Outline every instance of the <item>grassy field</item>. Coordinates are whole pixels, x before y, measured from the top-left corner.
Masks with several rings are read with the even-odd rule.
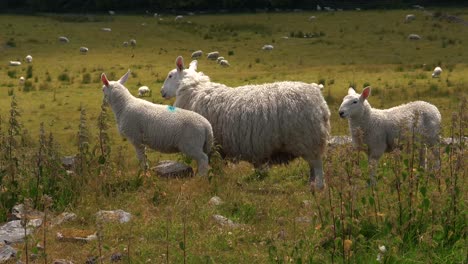
[[[64,257],[80,264],[90,256],[102,255],[108,263],[112,252],[123,252],[127,261],[133,263],[329,263],[337,262],[375,263],[380,246],[385,245],[387,251],[381,254],[384,263],[466,263],[466,150],[463,146],[442,148],[442,168],[434,173],[415,169],[412,147],[388,154],[381,160],[376,188],[367,188],[367,158],[348,147],[328,149],[325,165],[327,187],[323,192],[311,193],[307,185],[307,164],[300,159],[287,166],[274,166],[267,175],[254,172],[248,163],[230,164],[213,158],[211,177],[180,180],[163,180],[152,174],[139,171],[133,148],[118,135],[111,110],[107,110],[108,120],[100,122],[102,97],[100,75],[104,71],[110,79],[118,78],[129,69],[133,70],[127,86],[135,96],[140,85],[148,85],[153,95],[145,98],[156,103],[173,104],[161,97],[159,91],[168,71],[175,68],[175,58],[181,54],[189,64],[191,52],[200,49],[206,53],[217,50],[231,63],[228,69],[202,57],[197,66],[214,81],[232,86],[286,80],[325,83],[324,93],[332,115],[332,135],[348,135],[348,123],[338,117],[337,110],[350,85],[359,91],[367,85],[372,85],[371,106],[384,108],[415,100],[426,100],[436,105],[442,113],[444,137],[466,135],[468,80],[468,26],[432,17],[421,11],[409,10],[387,11],[351,11],[331,13],[304,12],[290,13],[202,15],[188,16],[181,22],[174,22],[174,16],[162,16],[163,20],[141,15],[74,15],[0,16],[0,127],[2,155],[0,159],[2,187],[0,209],[4,215],[13,203],[31,197],[38,209],[45,210],[40,198],[46,192],[54,198],[53,215],[65,210],[76,212],[80,220],[46,230],[48,260]],[[100,242],[77,244],[55,241],[55,233],[62,228],[101,232]],[[132,224],[102,226],[93,217],[98,209],[120,209],[131,212],[135,217]],[[57,166],[57,156],[77,154],[84,160],[75,176],[68,176]],[[240,224],[238,228],[220,227],[212,218],[212,214],[221,214]],[[179,155],[164,155],[150,150],[148,155],[152,164],[163,159],[187,160]],[[34,57],[33,63],[16,67],[7,66],[9,60],[23,60],[28,53]],[[468,20],[468,9],[440,10]],[[43,238],[40,232],[29,238],[30,253]],[[225,202],[218,207],[208,206],[208,200],[216,194]],[[435,65],[445,69],[440,78],[430,78]],[[18,109],[21,128],[12,122],[11,110]],[[416,13],[417,19],[410,23],[403,23],[407,13]],[[137,39],[137,47],[123,47],[122,42]],[[423,37],[418,42],[406,38],[413,32]],[[270,52],[260,50],[265,43],[276,47]],[[18,245],[21,259],[25,260],[25,245]],[[68,36],[69,44],[59,43],[58,36]],[[90,48],[85,56],[78,51],[81,45]],[[19,86],[19,76],[28,77],[25,86]],[[99,143],[104,141],[108,149],[100,153]],[[112,32],[100,31],[104,27],[110,27]],[[311,14],[318,18],[309,22]],[[17,106],[11,107],[13,96]]]

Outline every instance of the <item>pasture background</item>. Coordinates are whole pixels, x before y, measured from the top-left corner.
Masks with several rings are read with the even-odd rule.
[[[366,84],[374,87],[369,101],[373,107],[386,108],[414,100],[424,100],[435,104],[441,110],[443,121],[443,136],[451,136],[452,112],[460,112],[460,101],[467,95],[468,26],[458,23],[450,23],[417,10],[270,13],[248,14],[213,14],[186,16],[182,22],[174,22],[174,16],[162,15],[163,20],[143,15],[72,15],[44,14],[32,16],[0,15],[0,115],[5,121],[9,114],[12,89],[21,112],[20,122],[33,139],[38,137],[40,124],[44,122],[46,131],[53,133],[63,156],[77,153],[77,134],[80,123],[80,110],[85,109],[91,142],[97,142],[97,120],[102,100],[100,76],[104,71],[110,79],[117,79],[129,69],[133,72],[126,85],[135,96],[140,85],[148,85],[153,94],[145,99],[157,103],[172,104],[173,100],[164,100],[158,93],[168,71],[175,67],[175,58],[181,54],[188,66],[191,52],[200,49],[206,53],[216,50],[230,62],[230,68],[223,68],[204,57],[199,60],[199,68],[214,81],[233,86],[287,80],[325,83],[324,94],[331,110],[332,135],[348,135],[347,121],[338,118],[337,110],[349,86],[354,86],[359,92]],[[125,209],[137,216],[136,227],[106,227],[103,231],[105,255],[131,247],[130,258],[135,262],[181,262],[242,263],[287,262],[298,259],[328,262],[336,261],[367,262],[375,260],[378,245],[387,243],[391,249],[389,261],[430,261],[439,262],[466,261],[465,237],[458,234],[460,240],[428,245],[415,242],[406,247],[393,229],[386,230],[379,221],[371,225],[358,217],[355,224],[364,230],[376,228],[362,238],[349,232],[355,254],[343,250],[341,255],[334,250],[341,245],[336,240],[320,242],[330,231],[325,225],[332,215],[317,216],[317,208],[330,209],[338,187],[335,173],[343,173],[334,152],[329,153],[326,166],[329,185],[333,187],[332,191],[311,195],[306,184],[307,166],[301,159],[288,166],[273,167],[268,176],[255,174],[248,163],[229,164],[214,172],[209,181],[195,177],[189,180],[161,180],[152,175],[141,178],[133,148],[118,135],[112,114],[109,108],[111,146],[116,157],[118,147],[123,147],[124,169],[119,172],[119,182],[129,182],[132,187],[109,194],[101,193],[100,188],[115,175],[89,181],[77,200],[67,208],[77,213],[83,219],[72,228],[96,229],[92,214],[99,209]],[[83,261],[87,255],[96,255],[102,244],[93,243],[83,246],[56,243],[50,231],[48,255]],[[244,224],[245,228],[230,231],[213,225],[210,216],[218,210]],[[382,206],[381,218],[390,217],[396,193],[384,189],[393,182],[381,178],[378,195],[389,207]],[[6,66],[10,60],[23,60],[28,53],[33,56],[32,77],[28,79],[30,92],[18,84],[18,77],[26,76],[28,64],[17,67]],[[359,197],[375,197],[375,189],[365,188],[365,171],[354,184]],[[205,205],[212,195],[220,195],[226,202],[219,210]],[[154,165],[159,159],[172,158],[185,159],[179,155],[163,155],[150,150],[149,159]],[[468,20],[468,8],[440,10]],[[359,155],[349,150],[348,159],[356,158],[358,167],[366,168]],[[440,78],[430,78],[435,65],[445,69]],[[311,216],[311,222],[299,225],[294,219],[302,215]],[[406,38],[411,32],[423,36],[420,41],[411,41]],[[403,23],[407,13],[416,13],[416,21]],[[313,208],[300,206],[306,198],[316,202]],[[137,39],[136,47],[123,47],[122,42]],[[260,49],[265,43],[275,45],[271,53]],[[69,44],[58,43],[58,36],[68,36]],[[383,178],[393,169],[385,166],[380,173]],[[90,48],[85,56],[78,51],[81,45]],[[102,27],[110,27],[112,32],[101,32]],[[463,176],[461,194],[466,190]],[[314,35],[310,38],[298,37],[303,34]],[[450,244],[455,250],[444,247],[444,243]],[[318,18],[309,22],[311,14]],[[187,232],[187,241],[180,243]],[[463,194],[462,205],[467,198]]]

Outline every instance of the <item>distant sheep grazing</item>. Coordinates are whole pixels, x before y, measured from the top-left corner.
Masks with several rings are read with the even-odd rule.
[[[219,56],[219,52],[217,51],[212,52],[208,53],[207,58],[208,59],[212,60],[216,60]]]
[[[129,43],[128,41],[124,41],[123,44],[124,47],[128,47]]]
[[[83,54],[85,54],[90,50],[86,47],[80,47],[80,52]]]
[[[440,75],[442,72],[442,68],[438,66],[436,67],[435,68],[432,74],[432,78],[436,78],[440,77]]]
[[[69,43],[70,42],[68,38],[64,36],[61,36],[57,39],[62,43]]]
[[[19,84],[22,85],[24,84],[25,80],[25,79],[22,75],[19,79]]]
[[[409,14],[407,15],[406,15],[405,19],[405,23],[408,23],[414,20],[415,20],[416,16],[413,14]]]
[[[28,63],[31,63],[33,59],[34,58],[30,55],[28,55],[25,57],[25,61]]]
[[[101,28],[101,31],[107,32],[111,32],[112,31],[111,28]]]
[[[230,65],[228,61],[224,59],[220,61],[219,64],[224,67],[229,67]]]
[[[129,42],[132,47],[135,47],[137,43],[135,39],[130,39],[130,41]]]
[[[435,157],[438,158],[438,152],[437,145],[439,141],[439,136],[441,121],[441,115],[436,106],[423,101],[417,101],[386,109],[376,109],[371,107],[367,100],[371,91],[371,87],[366,87],[361,94],[357,94],[353,88],[348,88],[348,95],[344,97],[343,101],[339,109],[339,114],[341,118],[347,118],[354,146],[361,147],[365,146],[368,155],[370,180],[371,184],[375,184],[375,172],[378,161],[385,152],[389,152],[397,147],[396,142],[398,139],[405,136],[400,129],[407,128],[410,132],[414,124],[416,137],[421,140],[420,143],[427,144],[432,150]],[[419,152],[419,162],[421,167],[425,168],[425,152],[422,146]],[[437,159],[436,166],[439,166],[440,162]]]
[[[221,153],[231,159],[251,162],[257,170],[268,164],[286,163],[297,157],[302,157],[308,162],[310,170],[309,182],[311,186],[321,190],[324,186],[322,159],[330,132],[330,112],[319,88],[315,86],[301,82],[278,82],[259,85],[247,85],[235,88],[230,88],[222,84],[211,82],[209,77],[197,71],[197,60],[191,61],[189,69],[184,69],[183,59],[179,56],[176,60],[176,69],[170,71],[160,92],[165,99],[176,97],[174,106],[194,111],[206,117],[212,125],[216,141],[221,147]]]
[[[9,64],[11,66],[21,66],[21,62],[19,61],[10,61]]]
[[[217,62],[219,65],[220,61],[225,60],[225,58],[221,56],[217,58]]]
[[[270,51],[273,50],[274,46],[273,48],[273,45],[264,45],[262,48],[262,50]]]
[[[111,10],[108,11],[109,15],[115,15],[115,11]]]
[[[180,21],[184,19],[184,16],[180,15],[179,15],[175,17],[175,21]]]
[[[172,153],[181,152],[197,161],[199,175],[206,175],[208,171],[208,154],[211,150],[213,139],[213,133],[210,123],[202,116],[194,112],[166,105],[154,104],[145,100],[134,97],[124,85],[128,78],[130,71],[129,71],[117,81],[109,81],[104,73],[100,76],[103,84],[104,99],[111,107],[114,113],[119,132],[131,142],[136,150],[137,158],[146,169],[148,166],[145,153],[145,145],[164,153]]]
[[[420,40],[421,38],[419,35],[415,34],[410,34],[408,37],[409,40]]]
[[[198,50],[194,52],[193,52],[191,56],[192,59],[196,59],[200,58],[203,54],[203,51],[202,50]]]
[[[138,90],[138,96],[142,97],[142,96],[150,94],[150,90],[148,86],[141,86]]]
[[[310,16],[309,19],[309,21],[314,21],[316,18],[316,16]]]

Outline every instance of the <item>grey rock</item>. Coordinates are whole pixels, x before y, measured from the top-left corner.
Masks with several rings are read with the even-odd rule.
[[[111,256],[111,262],[118,262],[122,260],[123,256],[123,254],[119,252],[115,252],[117,253],[113,253]]]
[[[220,225],[220,226],[232,228],[238,228],[240,225],[225,217],[221,215],[213,215],[212,217],[216,223]]]
[[[0,227],[0,241],[8,243],[16,243],[21,242],[24,240],[25,232],[24,228],[21,224],[21,220],[15,220],[8,222]],[[39,227],[42,223],[42,219],[33,219],[29,221],[26,230],[26,235],[28,235],[32,233],[34,227]]]
[[[62,165],[66,170],[70,170],[74,167],[76,159],[76,157],[74,156],[63,156],[61,159]]]
[[[213,196],[208,202],[209,205],[214,206],[218,206],[224,203],[221,199],[221,198],[217,196]]]
[[[132,217],[132,215],[131,214],[120,209],[112,211],[110,211],[100,210],[100,211],[96,213],[96,218],[104,222],[111,222],[126,223],[130,221]]]
[[[51,224],[52,226],[59,225],[63,224],[63,223],[72,221],[76,220],[77,216],[76,214],[68,212],[64,212],[60,214],[60,215],[53,219]]]
[[[151,169],[156,172],[158,176],[166,178],[179,178],[192,177],[194,173],[192,168],[182,163],[177,162],[168,160],[167,160],[157,163],[159,164]]]
[[[17,251],[17,250],[10,246],[2,243],[1,245],[0,243],[0,263],[4,263],[9,261],[16,257]]]
[[[56,259],[58,260],[54,260],[53,263],[54,264],[74,264],[72,263],[74,262],[63,259]]]

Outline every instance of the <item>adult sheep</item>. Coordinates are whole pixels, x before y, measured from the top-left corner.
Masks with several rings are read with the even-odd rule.
[[[109,81],[104,73],[101,76],[103,87],[104,99],[111,107],[114,113],[119,132],[132,143],[136,151],[137,157],[144,167],[148,168],[145,152],[145,145],[164,153],[170,153],[181,152],[197,161],[199,175],[206,175],[208,171],[208,154],[211,148],[213,140],[213,135],[212,128],[207,119],[196,113],[171,106],[156,104],[134,97],[123,84],[128,80],[130,70],[126,74],[117,81]]]
[[[25,57],[25,61],[28,63],[31,63],[33,59],[34,58],[30,55],[28,55]]]
[[[418,101],[412,102],[384,110],[372,108],[367,100],[371,91],[371,87],[366,87],[361,94],[356,93],[353,88],[348,88],[348,95],[344,97],[343,101],[339,109],[339,117],[348,119],[349,127],[352,137],[353,144],[358,147],[366,146],[370,169],[369,171],[371,184],[375,184],[375,171],[378,161],[383,154],[392,150],[397,147],[397,140],[406,136],[402,132],[402,128],[407,128],[410,132],[414,125],[414,132],[421,143],[426,144],[431,148],[434,154],[435,158],[438,158],[438,152],[437,145],[439,141],[439,136],[441,121],[441,115],[436,106],[423,101]],[[421,147],[419,152],[420,166],[425,168],[425,149]],[[436,166],[440,166],[437,159]]]
[[[183,57],[179,56],[176,60],[176,69],[170,71],[163,85],[161,92],[163,97],[167,99],[176,96],[174,106],[194,111],[206,117],[211,123],[217,144],[221,146],[221,153],[229,158],[251,162],[257,169],[268,163],[285,163],[297,157],[302,157],[307,161],[310,167],[310,175],[309,179],[311,186],[320,189],[324,188],[322,161],[322,157],[326,147],[330,131],[330,112],[319,88],[310,84],[299,82],[278,82],[259,85],[250,85],[242,86],[232,89],[222,84],[211,82],[209,77],[197,71],[197,61],[191,61],[189,69],[184,69]]]
[[[440,77],[440,75],[442,72],[442,68],[438,66],[433,70],[432,77],[432,78],[436,78]]]

